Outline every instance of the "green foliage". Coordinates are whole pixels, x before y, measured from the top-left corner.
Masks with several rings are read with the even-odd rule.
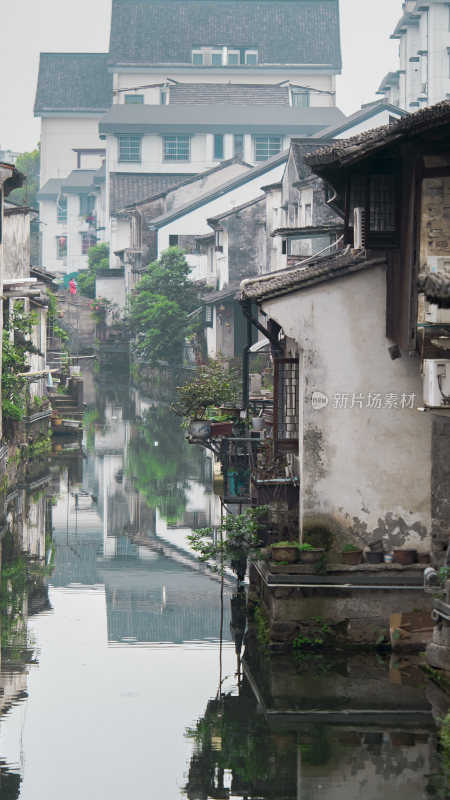
[[[305,523],[303,527],[303,537],[304,541],[309,543],[316,548],[323,548],[328,552],[330,549],[333,542],[333,534],[329,528],[325,525],[317,523]]]
[[[302,544],[298,544],[298,549],[301,551],[309,551],[317,549],[311,544],[307,542],[303,542]]]
[[[360,548],[351,543],[348,543],[341,548],[341,552],[345,553],[346,552],[355,552],[360,551]]]
[[[188,278],[191,270],[181,250],[173,246],[163,253],[160,259],[150,264],[136,288],[135,294],[129,298],[129,305],[126,321],[131,333],[135,337],[134,350],[137,356],[153,365],[160,361],[181,363],[183,345],[189,326],[188,314],[194,309],[197,302],[197,292]]]
[[[95,291],[97,270],[109,268],[109,243],[101,243],[88,249],[88,265],[87,269],[79,272],[77,278],[78,292],[82,295],[95,300]]]
[[[294,651],[318,647],[325,645],[327,640],[332,634],[332,629],[327,623],[323,622],[321,617],[316,617],[314,621],[317,625],[309,629],[305,634],[301,630],[293,641],[293,647]]]
[[[179,416],[190,419],[201,419],[208,415],[208,408],[220,406],[229,402],[235,402],[238,383],[236,374],[231,370],[220,360],[209,359],[206,365],[200,365],[191,379],[181,386],[176,387],[177,397],[174,403],[170,406],[171,410]]]
[[[270,628],[268,616],[263,610],[259,601],[255,603],[253,615],[256,631],[256,637],[260,645],[265,648],[269,648],[270,638]]]
[[[43,458],[50,452],[52,447],[51,436],[50,430],[46,435],[42,434],[33,442],[28,446],[28,457],[29,461],[41,460]]]
[[[148,410],[137,426],[137,435],[131,439],[127,451],[125,471],[135,488],[139,490],[149,508],[156,508],[169,525],[176,524],[182,517],[187,504],[187,492],[192,471],[192,460],[195,454],[186,441],[180,428],[174,425],[169,409],[161,405]],[[159,442],[164,442],[164,446],[160,447]]]
[[[40,146],[38,145],[36,149],[30,152],[26,152],[17,157],[16,168],[25,175],[27,180],[24,186],[11,192],[7,200],[22,206],[29,206],[34,209],[38,208],[37,192],[39,188],[40,160]]]
[[[25,390],[26,378],[20,374],[26,370],[28,353],[38,352],[30,339],[33,326],[37,321],[35,313],[28,313],[23,310],[23,303],[16,303],[12,317],[5,316],[2,337],[3,350],[2,359],[2,413],[4,419],[21,420],[26,412],[26,395]]]
[[[268,506],[260,506],[256,508],[247,509],[244,513],[236,515],[228,514],[217,530],[217,535],[214,541],[212,528],[207,528],[194,531],[186,537],[192,548],[198,555],[199,562],[206,564],[215,573],[224,575],[226,565],[229,561],[237,573],[243,558],[260,558],[262,545],[258,532],[261,527],[260,519],[268,510]]]

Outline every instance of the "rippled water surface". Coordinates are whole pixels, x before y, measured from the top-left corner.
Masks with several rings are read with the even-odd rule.
[[[268,800],[359,799],[418,800],[440,790],[435,721],[441,699],[412,660],[400,664],[383,656],[356,656],[335,661],[322,655],[299,658],[261,655],[251,637],[243,647],[245,592],[237,594],[233,577],[224,579],[222,608],[220,580],[197,562],[186,543],[186,532],[218,521],[209,459],[186,443],[183,432],[163,400],[147,397],[114,381],[96,387],[88,379],[84,450],[63,448],[53,455],[40,480],[8,497],[8,531],[2,545],[2,627],[0,725],[0,797],[28,800],[119,800],[237,798]]]

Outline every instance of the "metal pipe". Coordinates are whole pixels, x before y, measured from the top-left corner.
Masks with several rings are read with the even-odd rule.
[[[249,398],[249,355],[252,342],[252,325],[250,317],[246,315],[247,323],[247,342],[243,349],[242,360],[242,406],[243,410],[247,411]]]

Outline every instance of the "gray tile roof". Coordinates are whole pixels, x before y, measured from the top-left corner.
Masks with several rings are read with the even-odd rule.
[[[110,62],[117,65],[190,64],[192,47],[203,45],[226,45],[258,48],[260,66],[301,64],[327,66],[339,71],[341,64],[339,18],[339,0],[113,0],[110,45]],[[236,68],[223,67],[223,71]]]
[[[99,122],[99,132],[112,134],[129,133],[164,133],[231,132],[309,136],[332,124],[337,124],[345,120],[344,114],[337,107],[315,107],[303,108],[275,105],[234,106],[230,105],[136,105],[118,104],[111,107]]]
[[[150,198],[175,185],[180,183],[186,179],[186,173],[182,174],[136,173],[111,173],[110,180],[110,206],[111,214],[114,214],[128,206]]]
[[[333,255],[302,262],[295,266],[264,275],[258,278],[250,278],[241,282],[241,299],[250,299],[255,302],[283,295],[350,274],[386,263],[385,257],[364,252],[355,254],[351,252],[341,251]]]
[[[41,201],[44,200],[57,198],[60,192],[63,183],[63,179],[50,179],[41,187],[37,194],[37,198]]]
[[[450,100],[445,100],[434,105],[405,116],[392,124],[379,127],[349,138],[335,141],[332,145],[305,156],[305,163],[311,166],[313,170],[319,172],[322,168],[331,166],[335,167],[362,159],[368,153],[388,147],[394,142],[417,135],[427,130],[450,125]]]
[[[352,128],[374,117],[381,112],[386,111],[398,118],[408,116],[407,112],[382,100],[378,100],[363,107],[349,116],[345,121],[337,125],[332,125],[316,134],[320,137],[327,137],[332,138],[346,131],[351,131]]]
[[[151,220],[150,225],[150,229],[157,229],[164,226],[170,222],[192,211],[205,205],[218,197],[222,196],[231,190],[255,179],[263,176],[277,166],[287,162],[289,150],[285,150],[276,156],[272,157],[261,164],[261,166],[254,167],[243,173],[231,179],[190,201],[165,214]]]
[[[112,75],[107,72],[108,53],[41,53],[34,111],[37,116],[51,112],[105,112],[112,103]]]
[[[218,84],[198,83],[200,84],[178,84],[170,87],[170,104],[198,104],[202,105],[209,104],[232,105],[256,105],[260,104],[271,105],[289,105],[289,91],[287,86],[270,85]]]

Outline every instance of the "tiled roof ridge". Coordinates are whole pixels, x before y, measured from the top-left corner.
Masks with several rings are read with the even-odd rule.
[[[318,149],[314,153],[304,156],[304,163],[311,166],[338,161],[346,156],[351,157],[364,143],[375,145],[384,143],[405,133],[413,135],[423,127],[427,127],[432,123],[441,121],[450,120],[450,99],[446,99],[432,106],[417,111],[390,124],[378,127],[346,139],[337,140],[330,146]]]
[[[297,265],[266,274],[258,277],[245,279],[241,283],[241,299],[260,298],[285,294],[310,285],[331,280],[356,271],[373,267],[385,262],[385,256],[379,254],[375,255],[369,251],[350,251],[346,248],[331,255],[326,255],[316,259],[305,259]]]

